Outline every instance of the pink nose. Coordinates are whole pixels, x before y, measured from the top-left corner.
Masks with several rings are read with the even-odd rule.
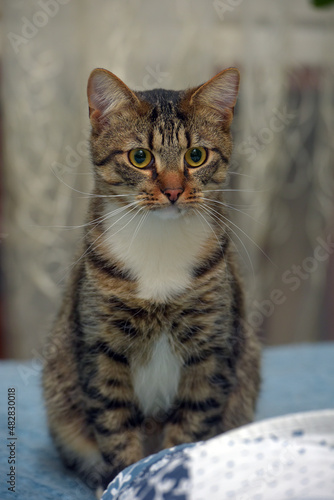
[[[167,188],[162,191],[168,198],[171,203],[174,204],[182,193],[183,193],[184,190],[181,188]]]

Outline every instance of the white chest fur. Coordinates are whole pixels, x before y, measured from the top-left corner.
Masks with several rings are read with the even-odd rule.
[[[133,384],[136,396],[145,415],[150,415],[155,414],[159,411],[166,411],[170,407],[177,392],[180,376],[180,369],[181,365],[180,361],[172,351],[167,337],[164,333],[156,342],[153,348],[151,357],[146,365],[135,366],[132,371]]]
[[[112,254],[125,264],[127,268],[138,281],[138,298],[163,302],[167,300],[172,296],[182,292],[189,286],[191,277],[191,270],[202,248],[210,233],[211,229],[199,215],[189,215],[176,218],[161,218],[154,212],[148,213],[142,224],[138,226],[141,222],[142,212],[133,211],[127,214],[123,212],[120,216],[109,218],[105,225],[110,224],[103,238],[110,248]],[[111,203],[105,213],[111,212],[114,208]]]

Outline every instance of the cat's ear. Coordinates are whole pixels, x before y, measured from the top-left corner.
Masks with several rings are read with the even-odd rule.
[[[104,69],[96,68],[98,69],[93,70],[88,80],[87,91],[89,107],[89,113],[90,119],[93,129],[99,132],[108,124],[108,116],[110,112],[113,112],[124,106],[132,107],[138,105],[139,101],[135,94],[116,76],[112,73]]]
[[[233,117],[234,107],[236,103],[239,88],[240,76],[238,69],[234,68],[228,68],[219,73],[207,82],[195,90],[190,99],[190,104],[203,107],[203,108],[214,112],[218,119],[223,122],[225,126],[229,126]]]

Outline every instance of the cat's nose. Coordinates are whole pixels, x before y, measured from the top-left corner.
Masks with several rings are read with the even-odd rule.
[[[181,188],[168,188],[163,190],[162,189],[163,194],[168,197],[169,201],[173,204],[177,201],[179,197],[183,192],[184,190]]]

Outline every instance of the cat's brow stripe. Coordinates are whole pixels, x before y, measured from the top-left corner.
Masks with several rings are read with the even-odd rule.
[[[164,146],[165,142],[164,128],[161,126],[159,126],[159,133],[161,137],[161,145]]]
[[[177,142],[180,142],[180,132],[182,126],[183,128],[183,126],[182,122],[179,122],[176,127],[175,133]]]
[[[154,107],[152,110],[152,111],[150,115],[150,120],[153,124],[157,119],[159,114],[157,108],[158,107]]]
[[[187,142],[187,149],[189,149],[191,145],[191,138],[190,134],[188,130],[186,130],[185,135]]]
[[[148,145],[150,150],[152,151],[154,149],[153,146],[153,132],[152,129],[149,133],[148,138]]]

